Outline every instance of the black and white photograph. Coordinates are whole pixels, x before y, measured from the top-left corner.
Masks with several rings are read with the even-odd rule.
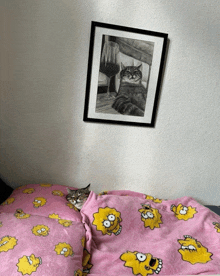
[[[156,32],[106,24],[92,21],[90,48],[87,80],[86,95],[84,115],[84,121],[88,121],[147,126],[153,126],[154,124],[159,93],[161,78],[164,62],[164,58],[167,40],[168,35]]]

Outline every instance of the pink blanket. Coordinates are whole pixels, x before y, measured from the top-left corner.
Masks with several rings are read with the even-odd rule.
[[[90,272],[95,275],[139,275],[143,276],[160,274],[161,275],[201,275],[220,274],[220,217],[205,207],[201,205],[192,198],[188,197],[184,197],[173,200],[161,200],[142,194],[129,191],[113,191],[98,196],[92,191],[81,211],[82,218],[86,229],[86,249],[91,255],[91,261],[92,268]]]
[[[80,212],[74,210],[72,204],[68,204],[65,198],[67,191],[65,186],[46,184],[34,184],[21,187],[15,190],[11,196],[0,206],[0,276],[19,276],[23,275],[42,276],[69,276],[78,275],[82,276],[82,263],[85,239],[85,230],[81,220]]]
[[[160,274],[161,275],[201,275],[220,274],[220,217],[191,198],[185,197],[174,200],[161,200],[139,193],[128,191],[110,191],[97,196],[93,191],[79,213],[74,207],[66,201],[67,187],[58,185],[46,184],[31,184],[16,189],[12,194],[0,207],[0,275],[13,276],[29,275],[34,276],[84,276],[88,274],[92,276],[123,276],[136,275],[143,276]]]

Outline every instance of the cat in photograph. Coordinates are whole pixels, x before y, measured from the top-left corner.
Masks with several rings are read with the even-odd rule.
[[[120,84],[117,97],[113,103],[112,107],[121,114],[125,115],[140,116],[144,117],[145,106],[146,104],[147,90],[142,83],[142,73],[141,69],[142,67],[142,63],[138,66],[124,66],[122,62],[121,65],[122,69],[120,73]]]
[[[72,190],[68,188],[67,189],[68,193],[66,197],[67,201],[68,201],[72,204],[79,210],[81,210],[85,202],[89,196],[90,192],[89,187],[90,187],[90,183],[87,187],[78,189],[76,190]]]

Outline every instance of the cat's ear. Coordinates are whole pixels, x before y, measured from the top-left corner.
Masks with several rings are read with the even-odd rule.
[[[70,193],[71,193],[72,190],[67,187],[67,192]]]
[[[121,62],[121,69],[124,70],[125,68],[124,64]]]
[[[84,188],[89,190],[90,184],[86,187]]]
[[[142,63],[138,66],[137,67],[141,72],[142,70]]]

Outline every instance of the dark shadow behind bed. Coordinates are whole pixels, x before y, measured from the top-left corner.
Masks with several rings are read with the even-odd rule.
[[[13,188],[12,188],[5,183],[5,182],[0,179],[0,204],[4,202],[11,194],[13,192]]]

